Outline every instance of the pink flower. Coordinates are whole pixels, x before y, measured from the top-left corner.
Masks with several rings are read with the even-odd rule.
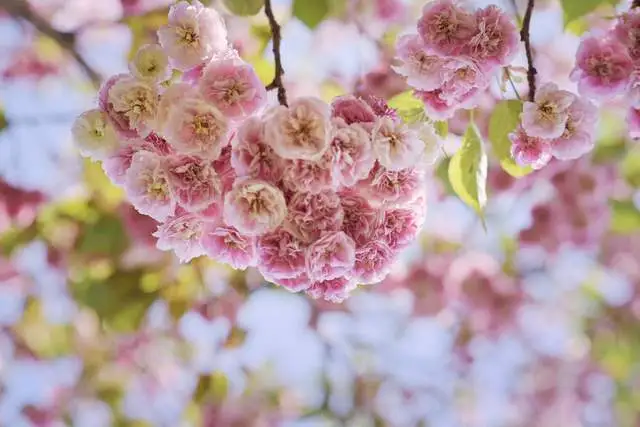
[[[291,199],[288,205],[288,214],[285,224],[285,228],[302,241],[308,243],[315,241],[322,235],[328,232],[337,231],[341,229],[344,214],[340,198],[337,194],[331,191],[325,191],[317,194],[305,193],[296,193]]]
[[[222,147],[228,143],[228,124],[226,119],[218,109],[197,97],[188,97],[173,107],[170,111],[165,129],[168,139],[177,152],[184,154],[191,154],[214,160],[219,157]]]
[[[640,14],[637,9],[631,9],[629,12],[621,14],[613,31],[615,36],[626,48],[632,60],[637,62],[640,58]]]
[[[258,267],[263,276],[269,280],[275,279],[276,280],[294,278],[302,274],[306,274],[305,260],[306,244],[281,227],[274,231],[263,235],[259,237],[257,243]]]
[[[158,105],[157,118],[155,128],[157,132],[164,135],[171,111],[175,108],[185,99],[197,96],[196,91],[187,83],[178,82],[172,84],[160,95],[160,99]]]
[[[291,292],[299,292],[308,289],[312,282],[309,278],[306,273],[302,273],[299,275],[291,278],[279,279],[277,281],[277,285],[283,287]]]
[[[400,120],[396,110],[390,107],[385,100],[376,96],[372,95],[365,95],[360,98],[367,103],[373,111],[376,116],[380,118],[388,117],[396,121]]]
[[[374,123],[376,119],[376,115],[371,107],[363,100],[352,95],[343,95],[333,99],[331,106],[332,110],[331,115],[335,118],[341,118],[348,125],[355,123]]]
[[[158,110],[158,93],[153,85],[133,78],[129,76],[118,75],[111,78],[102,87],[99,95],[101,108],[105,111],[111,120],[116,132],[121,138],[129,139],[147,135],[154,127]]]
[[[354,240],[341,231],[327,233],[307,248],[306,257],[306,263],[307,273],[312,280],[318,281],[334,279],[349,273],[353,269],[355,260],[355,245]]]
[[[210,162],[196,157],[180,155],[167,159],[167,166],[169,181],[172,191],[179,204],[188,211],[197,212],[209,207],[213,202],[220,201],[221,191],[221,183]]]
[[[349,296],[350,292],[356,288],[357,284],[352,280],[345,277],[339,277],[334,279],[314,282],[306,289],[306,293],[314,299],[319,299],[321,298],[327,301],[335,303],[341,303]]]
[[[299,192],[307,192],[316,193],[321,191],[334,189],[334,182],[332,174],[331,152],[327,151],[319,160],[288,160],[284,162],[284,171],[282,177],[283,184],[287,190]]]
[[[275,107],[268,113],[265,128],[266,139],[279,156],[286,159],[318,160],[324,153],[329,145],[331,133],[330,124],[330,110],[326,103],[316,98],[304,97],[292,101],[289,107],[279,106]]]
[[[273,183],[277,182],[282,178],[284,167],[284,162],[265,141],[264,126],[263,122],[259,119],[255,117],[249,117],[238,130],[232,142],[231,164],[238,175],[261,179]]]
[[[357,249],[376,238],[376,233],[380,226],[383,216],[383,211],[372,207],[365,198],[352,191],[348,191],[340,194],[342,207],[344,212],[343,225],[343,231],[354,240]]]
[[[240,119],[251,115],[266,104],[267,94],[264,86],[256,74],[252,66],[239,59],[232,59],[215,60],[208,64],[204,70],[199,83],[200,92],[206,101],[213,104],[225,115],[233,119]]]
[[[228,46],[227,33],[223,20],[215,10],[204,7],[198,0],[194,0],[190,3],[186,1],[181,1],[171,7],[169,12],[168,25],[158,30],[158,39],[170,58],[174,67],[185,71],[211,59],[215,53],[225,50]]]
[[[219,224],[217,225],[211,224],[205,228],[202,238],[202,245],[206,254],[210,257],[222,262],[226,262],[236,269],[245,269],[246,267],[255,265],[256,259],[256,237],[242,235],[236,228]]]
[[[624,45],[614,39],[589,36],[581,41],[576,57],[576,64],[571,74],[571,79],[578,82],[578,89],[581,95],[604,99],[610,98],[623,92],[628,84],[633,68],[633,64]]]
[[[236,172],[232,164],[232,147],[228,145],[223,148],[219,157],[215,160],[212,163],[214,169],[220,179],[222,186],[222,194],[226,195],[232,188],[237,176]]]
[[[466,11],[456,6],[452,0],[436,0],[426,4],[422,11],[422,15],[417,24],[418,32],[427,47],[435,53],[445,56],[456,56],[461,54],[469,43],[476,31],[476,21],[473,15]]]
[[[375,156],[372,147],[371,139],[369,134],[360,124],[356,123],[348,125],[341,119],[333,119],[334,127],[334,135],[329,148],[329,152],[331,157],[333,179],[335,184],[348,187],[352,186],[358,181],[365,178],[369,173],[375,161]]]
[[[545,83],[537,92],[535,98],[535,102],[525,102],[523,106],[523,111],[521,115],[522,127],[529,136],[544,138],[554,138],[559,137],[563,134],[569,114],[569,108],[577,97],[570,92],[558,89],[557,85],[553,83]]]
[[[477,10],[474,15],[476,20],[476,30],[466,48],[469,55],[475,60],[479,62],[484,69],[491,69],[498,66],[509,64],[517,52],[519,41],[519,36],[518,31],[512,20],[501,9],[495,5],[490,5],[482,9]]]
[[[408,168],[414,165],[421,160],[425,145],[420,138],[420,134],[414,129],[401,122],[395,122],[388,118],[380,118],[376,124],[372,133],[372,142],[374,151],[376,154],[378,162],[387,169],[395,171]]]
[[[413,209],[407,208],[395,208],[384,211],[384,219],[378,232],[380,238],[384,240],[392,251],[401,250],[408,246],[414,241],[420,230],[419,225],[419,213]]]
[[[202,244],[202,239],[205,227],[205,224],[201,218],[195,214],[184,212],[180,212],[163,223],[158,226],[158,230],[153,235],[158,238],[156,246],[161,250],[173,250],[182,263],[188,262],[192,259],[205,254]]]
[[[265,181],[254,179],[243,179],[236,182],[230,192],[225,195],[223,213],[225,222],[238,229],[241,233],[249,235],[260,235],[276,229],[283,221],[287,214],[287,208],[284,196],[281,190]]]
[[[165,140],[154,133],[150,133],[144,140],[130,140],[124,141],[117,151],[103,161],[102,166],[107,176],[117,185],[124,185],[126,173],[130,166],[134,154],[139,151],[144,150],[154,153],[162,157],[173,154],[172,150]]]
[[[580,157],[593,149],[595,142],[595,136],[596,126],[598,118],[597,109],[594,104],[587,100],[576,97],[568,110],[568,117],[564,131],[561,136],[550,141],[551,150],[551,154],[555,157],[561,160],[569,160],[576,159]]]
[[[635,108],[630,108],[628,111],[627,117],[626,119],[629,130],[629,136],[632,138],[640,138],[640,110]]]
[[[385,204],[404,203],[409,202],[421,195],[424,189],[424,177],[422,172],[414,168],[405,169],[394,171],[385,168],[377,162],[376,163],[367,177],[356,184],[362,192],[363,196],[367,197],[370,202],[380,205]]]
[[[150,216],[158,221],[163,221],[175,212],[176,203],[171,193],[166,166],[160,157],[153,153],[148,151],[138,151],[132,157],[131,164],[126,173],[124,185],[128,198],[139,213],[145,214]]]
[[[422,90],[433,90],[437,89],[444,83],[447,78],[447,64],[450,60],[438,55],[429,54],[420,36],[411,34],[399,37],[396,46],[397,55],[401,61],[401,65],[392,67],[398,74],[407,77],[407,84],[412,87]]]
[[[512,143],[511,155],[518,164],[526,166],[529,165],[535,169],[539,169],[546,165],[551,160],[551,147],[548,140],[537,137],[533,137],[528,135],[520,125],[516,130],[508,136]]]
[[[372,284],[380,281],[386,277],[392,265],[394,254],[386,243],[377,239],[374,239],[356,250],[355,259],[355,263],[353,271],[353,277],[357,283],[366,284]]]

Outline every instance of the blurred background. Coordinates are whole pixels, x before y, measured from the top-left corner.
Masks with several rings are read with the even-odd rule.
[[[387,426],[392,427],[639,427],[640,419],[640,145],[627,137],[623,109],[612,103],[601,110],[597,148],[581,160],[557,163],[519,179],[512,178],[490,159],[485,231],[476,215],[453,194],[447,177],[448,155],[434,168],[427,193],[427,218],[421,238],[404,253],[385,282],[357,289],[343,305],[316,301],[267,284],[255,270],[234,271],[205,257],[180,265],[173,254],[155,249],[154,221],[137,213],[103,174],[101,166],[82,160],[73,146],[69,128],[77,115],[96,104],[96,86],[106,77],[126,70],[128,59],[140,45],[154,41],[157,28],[166,23],[169,0],[0,0],[0,426],[163,427]],[[328,100],[343,93],[372,94],[388,99],[407,90],[404,80],[390,70],[395,37],[413,26],[425,0],[276,0],[273,8],[283,27],[282,53],[289,96],[314,95]],[[532,38],[539,81],[552,81],[569,90],[576,90],[568,78],[582,32],[607,26],[615,12],[629,7],[611,0],[537,0],[532,23]],[[230,14],[229,0],[206,2],[223,13],[234,45],[266,83],[273,75],[269,28],[265,16],[239,17]],[[481,100],[478,126],[486,133],[488,116],[496,102],[516,95],[497,80]],[[450,121],[445,151],[455,153],[468,118],[464,110]],[[496,2],[514,16],[522,16],[525,1],[463,1],[471,8]],[[516,71],[526,63],[523,53],[514,63],[514,86],[526,94],[524,74]]]

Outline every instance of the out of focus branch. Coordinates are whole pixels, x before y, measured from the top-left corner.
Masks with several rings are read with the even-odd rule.
[[[633,0],[632,4],[631,5],[631,9],[640,7],[640,0]]]
[[[535,78],[537,71],[533,64],[533,57],[530,40],[530,26],[532,14],[534,6],[534,0],[528,0],[526,11],[523,20],[522,28],[520,33],[521,39],[525,46],[526,55],[528,63],[528,68],[527,77],[529,89],[529,100],[533,102],[535,98],[536,84]]]
[[[283,81],[284,70],[282,66],[281,55],[280,51],[281,37],[280,26],[276,20],[272,9],[271,0],[265,0],[265,13],[268,19],[269,25],[271,30],[273,51],[275,63],[275,75],[273,81],[267,86],[267,90],[277,89],[278,98],[280,105],[287,106],[287,99],[286,92]]]
[[[15,17],[26,21],[33,25],[36,30],[57,42],[67,53],[71,55],[94,85],[97,87],[100,85],[101,77],[85,60],[79,53],[75,46],[76,37],[74,33],[66,33],[55,30],[48,22],[34,12],[26,0],[2,0],[0,7],[4,9],[10,14]]]

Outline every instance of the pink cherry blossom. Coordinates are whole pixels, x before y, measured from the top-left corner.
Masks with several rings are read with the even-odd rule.
[[[202,238],[202,245],[207,255],[219,261],[225,262],[237,269],[245,269],[246,267],[255,265],[256,259],[256,237],[242,235],[236,228],[218,224],[209,224],[205,229]]]
[[[355,262],[353,272],[353,276],[356,282],[362,284],[372,284],[381,281],[388,273],[393,263],[394,253],[384,241],[374,239],[356,250],[355,257]]]
[[[636,61],[640,60],[640,14],[637,9],[632,9],[627,12],[622,14],[619,16],[615,27],[613,33],[617,39],[625,46],[632,60]]]
[[[556,138],[561,136],[565,130],[566,125],[569,115],[569,108],[577,97],[570,92],[558,89],[557,85],[553,83],[547,83],[537,90],[535,98],[535,102],[525,102],[523,106],[523,111],[521,115],[522,127],[529,136],[544,138]]]
[[[457,56],[461,54],[470,42],[476,31],[476,21],[472,14],[460,8],[451,0],[437,0],[426,3],[422,11],[422,15],[417,24],[418,32],[427,47],[435,53],[441,55]]]
[[[410,208],[395,208],[384,211],[384,218],[378,231],[379,237],[385,241],[389,247],[394,251],[403,249],[408,246],[414,241],[420,230],[419,225],[420,218],[418,212]]]
[[[108,177],[117,185],[124,185],[126,173],[130,166],[134,154],[139,151],[144,150],[154,153],[162,157],[173,154],[172,149],[165,140],[154,133],[150,133],[143,141],[139,139],[122,141],[120,147],[110,156],[105,159],[102,164],[103,169]]]
[[[168,25],[158,30],[158,40],[167,53],[174,67],[185,71],[209,60],[216,53],[224,50],[228,47],[227,32],[223,20],[215,10],[206,8],[198,0],[194,0],[190,3],[186,1],[181,1],[172,6],[169,12]]]
[[[282,191],[268,182],[255,179],[241,179],[235,183],[232,189],[225,197],[223,211],[224,219],[227,224],[233,226],[245,235],[260,235],[276,229],[285,219],[287,212],[286,202]]]
[[[213,202],[220,201],[221,191],[221,184],[219,179],[210,162],[197,157],[181,155],[171,157],[167,161],[167,167],[169,182],[171,187],[172,193],[181,207],[188,211],[197,212],[209,207]]]
[[[263,276],[269,280],[279,280],[283,279],[294,278],[302,274],[306,274],[305,257],[307,245],[282,227],[265,234],[259,237],[257,241],[258,267]]]
[[[206,253],[202,245],[202,239],[205,228],[204,220],[195,214],[182,211],[177,214],[158,226],[158,230],[153,235],[158,238],[156,245],[158,249],[167,251],[172,250],[181,262],[185,263]]]
[[[517,52],[520,40],[517,28],[511,18],[504,13],[504,11],[495,5],[490,5],[482,9],[477,10],[474,15],[476,22],[476,30],[466,48],[468,53],[472,58],[480,63],[483,68],[488,69],[495,67],[509,64]]]
[[[241,176],[246,176],[264,180],[273,183],[275,183],[282,178],[284,167],[284,162],[265,141],[264,124],[259,118],[251,117],[241,125],[232,141],[231,163],[236,173]]]
[[[114,154],[117,150],[120,144],[115,131],[109,119],[108,115],[104,111],[97,109],[92,109],[81,114],[75,121],[72,128],[72,134],[77,147],[83,156],[92,158],[96,160],[102,160]]]
[[[395,171],[387,169],[377,162],[376,163],[367,177],[356,184],[361,192],[370,202],[379,205],[384,204],[405,203],[416,199],[424,191],[424,176],[423,172],[413,168],[404,169]]]
[[[314,299],[319,299],[321,298],[327,301],[335,303],[342,303],[357,286],[356,282],[345,277],[338,277],[338,278],[327,280],[314,282],[306,289],[306,293]]]
[[[232,147],[228,145],[223,148],[219,157],[215,160],[212,163],[214,169],[220,179],[222,186],[222,194],[225,195],[231,190],[237,177],[237,173],[232,164]]]
[[[277,279],[277,285],[281,286],[291,292],[299,292],[308,289],[312,283],[310,279],[306,273],[302,273],[299,275],[291,278]]]
[[[344,275],[350,272],[354,266],[355,258],[355,245],[354,240],[341,231],[327,233],[313,243],[307,248],[305,261],[308,275],[313,280],[318,281],[334,279]]]
[[[304,242],[309,243],[315,241],[322,235],[328,232],[341,230],[344,213],[341,203],[340,197],[335,193],[331,191],[325,191],[316,194],[308,193],[296,193],[291,199],[288,205],[288,215],[284,225],[287,230]]]
[[[324,153],[328,147],[331,135],[330,122],[330,112],[329,107],[326,103],[319,99],[308,97],[303,97],[292,101],[289,107],[277,106],[268,112],[265,127],[266,139],[279,156],[286,159],[318,160]]]
[[[376,116],[380,118],[387,117],[392,118],[395,122],[400,120],[396,110],[390,107],[385,100],[376,96],[372,95],[364,95],[359,97],[370,106]]]
[[[331,113],[332,117],[342,119],[348,125],[355,123],[368,123],[373,124],[376,119],[376,115],[371,107],[363,100],[352,95],[343,95],[333,99],[331,106],[332,111]]]
[[[352,191],[348,191],[340,194],[342,207],[344,212],[343,225],[343,231],[354,240],[357,249],[376,238],[377,233],[382,223],[383,215],[383,211],[377,209],[370,205],[367,199]]]
[[[578,89],[581,95],[604,99],[608,99],[622,93],[628,84],[633,68],[633,64],[624,45],[616,39],[592,35],[584,38],[581,42],[576,55],[576,64],[571,74],[571,79],[578,82]]]
[[[151,152],[147,151],[138,151],[133,155],[130,166],[126,172],[124,186],[128,197],[133,205],[139,212],[150,216],[158,221],[163,221],[168,217],[174,213],[176,205],[175,201],[171,192],[167,170],[162,158]]]
[[[330,151],[326,151],[324,155],[318,160],[290,160],[284,161],[284,169],[282,177],[282,181],[285,188],[290,191],[315,193],[327,190],[331,190],[335,188],[332,172],[332,159]]]
[[[228,124],[226,119],[218,109],[197,97],[188,97],[171,109],[165,129],[169,141],[178,153],[196,155],[214,160],[220,155],[222,147],[228,143]]]
[[[374,151],[376,154],[378,162],[387,169],[395,171],[411,167],[421,160],[422,155],[424,151],[425,144],[420,138],[420,134],[417,129],[409,127],[406,124],[394,122],[389,118],[380,118],[376,124],[372,133],[372,142]]]
[[[365,178],[369,173],[375,161],[375,155],[373,151],[370,135],[359,123],[354,123],[347,125],[345,121],[339,118],[333,119],[334,127],[334,135],[329,148],[329,153],[331,157],[331,165],[334,184],[347,187],[353,186],[358,181]]]
[[[527,135],[523,128],[519,126],[516,130],[508,136],[512,143],[511,152],[512,156],[517,163],[524,166],[530,165],[535,169],[539,169],[546,165],[551,158],[551,147],[548,140]]]
[[[597,109],[594,104],[587,100],[576,97],[568,110],[568,118],[566,122],[564,131],[561,136],[550,141],[551,152],[554,157],[561,160],[569,160],[576,159],[580,157],[593,149],[595,144],[595,136],[596,126],[598,118]]]
[[[184,99],[193,97],[197,95],[194,89],[187,83],[177,82],[168,87],[161,93],[158,105],[157,118],[155,126],[155,130],[164,136],[171,111],[178,106]]]
[[[252,66],[238,58],[234,59],[215,60],[209,63],[204,70],[199,83],[200,92],[206,101],[213,104],[226,116],[232,119],[240,119],[251,115],[266,104],[267,94],[264,86],[256,74]]]
[[[116,132],[121,138],[129,139],[147,135],[154,127],[158,110],[158,94],[156,89],[153,85],[143,81],[137,80],[129,76],[118,75],[108,80],[103,86],[99,94],[101,108],[106,112],[111,120]]]
[[[396,46],[397,55],[401,62],[401,65],[392,67],[398,74],[407,77],[407,84],[415,88],[428,91],[438,89],[444,83],[448,76],[447,63],[452,60],[438,55],[429,54],[427,49],[421,37],[417,35],[412,34],[399,37]]]
[[[628,113],[626,119],[629,130],[629,136],[632,138],[640,138],[640,109],[633,108],[629,108]]]

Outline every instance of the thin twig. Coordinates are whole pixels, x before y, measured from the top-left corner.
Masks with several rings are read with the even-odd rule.
[[[277,94],[280,105],[288,106],[286,92],[283,82],[284,70],[282,66],[280,49],[281,39],[280,25],[279,25],[274,16],[271,3],[271,0],[265,0],[265,13],[268,19],[272,37],[272,46],[275,63],[275,75],[273,81],[265,89],[270,90],[277,89]]]
[[[530,41],[530,28],[531,18],[534,6],[534,0],[528,0],[526,11],[523,20],[522,28],[520,33],[521,41],[524,43],[528,65],[527,77],[529,89],[529,100],[533,102],[535,98],[536,84],[535,78],[537,71],[533,64],[533,56]]]
[[[510,83],[511,87],[515,94],[519,101],[520,99],[521,101],[521,97],[513,80],[509,69],[508,67],[505,67],[504,70]]]
[[[45,20],[34,12],[29,5],[26,0],[3,0],[0,9],[4,9],[13,16],[24,20],[32,24],[35,29],[44,35],[49,37],[58,43],[63,49],[69,53],[96,87],[100,86],[101,77],[85,60],[79,53],[75,47],[76,35],[73,33],[68,33],[57,31]]]

